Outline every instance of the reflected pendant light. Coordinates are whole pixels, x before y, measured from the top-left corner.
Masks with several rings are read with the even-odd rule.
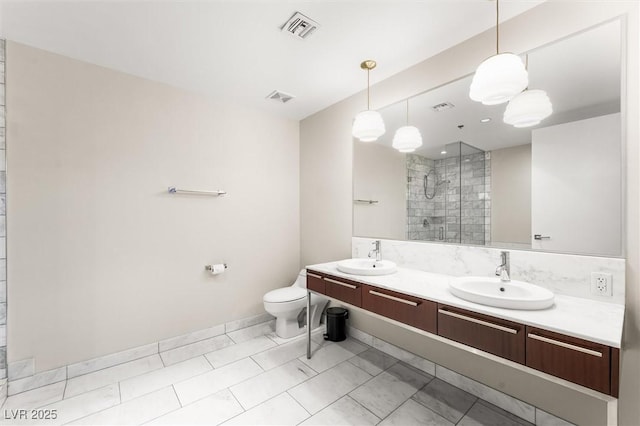
[[[352,136],[363,142],[371,142],[376,140],[385,133],[385,127],[384,122],[380,113],[374,110],[370,110],[370,82],[369,77],[370,71],[376,67],[376,62],[372,60],[366,60],[361,63],[360,68],[367,70],[367,110],[359,112],[354,119],[352,130]]]
[[[522,128],[534,126],[538,124],[544,119],[551,115],[553,111],[551,101],[544,90],[529,90],[528,88],[510,100],[503,115],[503,121],[508,124],[512,125],[517,128]],[[526,57],[526,67],[528,70],[528,54]]]
[[[481,102],[485,105],[494,105],[506,102],[526,88],[528,84],[528,74],[521,59],[518,56],[511,53],[499,53],[499,0],[496,0],[496,55],[490,57],[481,63],[477,69],[472,81],[469,94],[470,98],[475,101]]]
[[[529,90],[527,89],[512,99],[507,106],[503,118],[504,122],[518,128],[530,127],[538,124],[544,119],[551,115],[553,111],[551,101],[544,90]]]
[[[422,137],[417,127],[409,125],[409,101],[407,98],[406,117],[407,125],[397,129],[394,135],[392,146],[400,152],[405,153],[413,152],[422,145]]]

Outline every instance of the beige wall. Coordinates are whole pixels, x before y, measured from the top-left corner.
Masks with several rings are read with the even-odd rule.
[[[353,232],[355,236],[363,236],[401,240],[405,240],[407,232],[406,226],[407,210],[406,202],[407,178],[406,155],[390,147],[374,143],[354,143],[353,180],[353,193],[354,199],[377,200],[378,204],[353,203]]]
[[[261,112],[211,103],[198,95],[14,43],[7,42],[7,118],[8,202],[9,362],[35,356],[37,372],[264,312],[262,298],[265,291],[291,283],[299,270],[299,122],[271,117]],[[228,191],[227,197],[173,196],[166,193],[168,187]],[[204,272],[204,265],[224,261],[230,266],[225,274],[213,277]]]
[[[628,261],[627,276],[627,315],[623,340],[620,409],[620,424],[636,425],[640,416],[640,338],[640,274],[640,211],[639,207],[640,181],[640,122],[634,118],[639,116],[640,76],[638,61],[640,51],[638,30],[640,10],[636,1],[613,2],[609,1],[577,2],[551,0],[501,25],[501,46],[504,51],[524,52],[622,15],[626,23],[627,54],[625,74],[627,95],[623,102],[628,118],[624,131],[627,142],[627,201],[626,205],[627,233],[626,252]],[[349,256],[352,214],[351,193],[353,152],[350,131],[352,118],[367,103],[364,91],[301,121],[301,257],[303,264],[334,260]],[[473,72],[479,63],[493,53],[495,32],[490,30],[373,86],[372,91],[372,108],[379,108]],[[486,376],[478,369],[470,369],[455,356],[451,356],[447,365],[454,370],[459,370],[494,387],[535,402],[555,414],[587,424],[598,424],[589,415],[592,411],[588,403],[580,402],[569,393],[543,383],[532,387],[515,385],[516,377],[507,369],[495,369],[495,375]],[[355,321],[366,331],[376,334],[376,323],[354,316]],[[413,348],[412,338],[399,335],[396,343]]]
[[[498,243],[502,242],[513,243],[531,244],[531,144],[517,146],[491,151],[491,243]]]

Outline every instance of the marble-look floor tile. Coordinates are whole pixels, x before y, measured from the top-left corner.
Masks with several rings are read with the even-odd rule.
[[[347,395],[303,422],[301,425],[308,426],[343,425],[365,426],[378,424],[381,420]]]
[[[180,408],[180,404],[171,386],[123,403],[75,421],[70,424],[85,425],[137,425],[142,424],[164,414]]]
[[[159,342],[159,351],[162,352],[166,351],[207,339],[221,335],[225,333],[225,326],[223,324],[212,327],[181,335],[171,338],[163,340]]]
[[[174,387],[179,399],[183,406],[237,384],[256,376],[263,372],[262,368],[249,358],[245,358],[236,362],[205,373],[175,384]]]
[[[40,420],[31,420],[33,419],[21,420],[5,419],[0,424],[10,424],[14,425],[27,424],[35,424],[39,425],[46,424],[64,424],[117,405],[120,401],[117,385],[111,385],[106,387],[83,394],[73,398],[67,399],[42,407],[42,409],[56,412],[56,419]]]
[[[295,341],[281,345],[252,356],[252,359],[260,365],[265,371],[282,365],[306,354],[307,344],[305,339],[297,339]],[[319,344],[312,341],[312,351],[315,353],[322,347],[332,344],[333,343],[323,341]]]
[[[227,334],[235,343],[239,343],[261,336],[271,333],[275,331],[275,320],[270,320],[270,321],[246,327],[232,332],[228,332]]]
[[[163,368],[163,364],[158,354],[132,361],[73,378],[67,381],[67,387],[65,393],[65,398],[72,397],[88,391],[100,388],[110,384],[119,382],[128,378],[133,377],[156,370]]]
[[[12,381],[33,375],[35,372],[35,363],[33,357],[28,359],[8,363],[8,378]]]
[[[14,395],[23,392],[66,380],[66,367],[62,367],[57,369],[45,371],[25,378],[9,382],[8,391],[8,395]]]
[[[120,382],[120,389],[122,401],[126,401],[162,388],[212,370],[211,366],[203,356],[196,358],[138,376]]]
[[[574,424],[557,417],[538,408],[536,408],[536,420],[535,422],[536,426],[574,426]]]
[[[373,376],[378,374],[387,369],[399,361],[397,359],[374,348],[371,348],[348,360],[353,364],[362,369]]]
[[[228,425],[296,425],[309,417],[307,411],[302,407],[290,396],[286,392],[275,397],[235,417],[223,424]]]
[[[409,399],[380,423],[380,426],[414,426],[430,425],[445,426],[454,426],[454,424],[443,417],[411,399]]]
[[[489,402],[496,406],[532,423],[535,421],[535,408],[531,405],[498,391],[453,371],[438,365],[436,369],[436,376],[440,379],[479,398]]]
[[[461,419],[478,398],[439,379],[434,379],[428,384],[414,395],[413,399],[435,412],[439,414],[451,422],[456,423]]]
[[[116,353],[93,359],[69,365],[68,368],[68,378],[72,378],[117,365],[123,363],[150,356],[158,353],[158,343],[152,343],[146,345],[130,349]]]
[[[245,409],[248,409],[261,403],[316,375],[316,372],[298,360],[294,360],[284,365],[263,373],[230,388],[231,391]]]
[[[476,402],[461,420],[458,424],[458,426],[517,426],[530,425],[532,424],[520,419],[516,420],[515,416],[508,416],[503,412],[493,409],[486,405],[479,402]]]
[[[212,338],[200,341],[163,352],[160,353],[162,360],[166,366],[168,366],[215,351],[234,344],[234,342],[225,335],[221,335]]]
[[[277,346],[277,344],[267,337],[263,336],[259,336],[259,337],[236,344],[228,346],[213,352],[206,355],[206,357],[215,369],[225,365]]]
[[[300,360],[318,372],[324,371],[363,352],[368,349],[368,347],[352,339],[349,339],[341,342],[336,342],[330,345],[327,345],[321,348],[314,353],[311,359],[307,359],[305,355],[299,358]]]
[[[65,391],[66,383],[63,381],[14,395],[7,398],[1,410],[31,409],[37,408],[62,400]]]
[[[371,375],[350,363],[346,361],[332,368],[327,370],[289,390],[288,393],[306,409],[309,413],[314,414],[334,402],[371,378]]]
[[[273,316],[266,312],[250,317],[232,321],[225,323],[225,333],[230,333],[237,330],[249,327],[254,325],[263,323],[274,320]]]
[[[375,377],[349,394],[351,397],[380,418],[384,418],[397,408],[415,393],[434,378],[429,376],[418,370],[401,363],[397,363],[385,371]]]
[[[177,410],[156,419],[149,423],[155,425],[217,425],[243,412],[244,410],[233,396],[229,390],[225,389],[191,404],[185,406]]]
[[[435,369],[436,365],[432,362],[380,339],[374,337],[374,342],[373,347],[410,365],[432,376],[436,375]]]

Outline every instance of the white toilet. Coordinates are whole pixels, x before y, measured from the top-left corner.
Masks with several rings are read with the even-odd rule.
[[[267,292],[263,298],[265,310],[272,315],[276,317],[276,326],[275,331],[278,336],[282,338],[290,338],[301,334],[305,331],[306,317],[307,294],[306,285],[306,270],[302,269],[295,282],[289,287],[280,288]],[[310,320],[312,329],[319,327],[323,311],[329,301],[327,298],[312,293],[311,300]]]

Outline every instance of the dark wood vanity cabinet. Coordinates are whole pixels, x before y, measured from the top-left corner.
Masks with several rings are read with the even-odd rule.
[[[389,290],[326,274],[307,270],[307,288],[313,291],[380,315],[492,354],[606,394],[618,398],[619,368],[619,349],[494,317]]]
[[[362,307],[362,288],[363,284],[353,281],[340,278],[330,277],[324,277],[325,285],[325,294],[330,297],[340,300],[357,307]]]
[[[618,361],[619,351],[606,345],[596,343],[532,327],[526,326],[527,337],[526,344],[526,365],[530,367],[604,393],[612,395],[617,397],[618,391],[617,379],[618,375]]]
[[[438,335],[468,345],[521,364],[525,364],[525,326],[520,324],[446,305],[438,304]]]
[[[427,300],[380,288],[367,285],[363,285],[362,292],[362,308],[367,310],[403,323],[435,334],[437,331],[437,304]]]
[[[307,289],[324,294],[330,297],[358,307],[362,307],[362,295],[361,291],[363,284],[353,281],[307,270]]]
[[[322,275],[311,271],[307,271],[307,288],[313,291],[324,294],[326,293],[325,283]]]

